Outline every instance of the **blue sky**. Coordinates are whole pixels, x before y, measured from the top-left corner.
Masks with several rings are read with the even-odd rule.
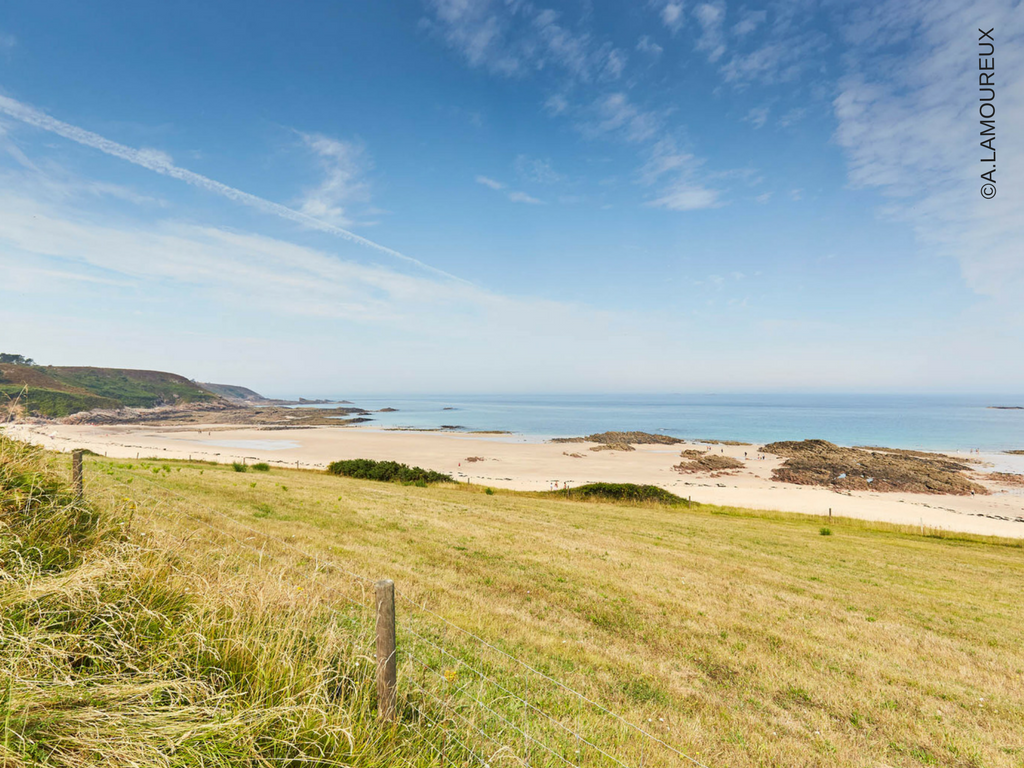
[[[89,3],[8,0],[0,17],[0,347],[48,363],[160,368],[199,379],[246,384],[273,394],[343,394],[347,392],[744,391],[1020,391],[1024,372],[1024,138],[1024,12],[1008,2],[749,3],[732,2],[541,3],[516,0],[436,0],[396,3]],[[997,27],[997,198],[978,195],[977,27]]]

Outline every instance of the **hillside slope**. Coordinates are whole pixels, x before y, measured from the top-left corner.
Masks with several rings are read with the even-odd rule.
[[[229,385],[204,382],[199,382],[198,385],[207,391],[228,400],[243,403],[258,403],[271,402],[268,398],[248,388],[238,385]]]
[[[92,409],[128,407],[145,408],[171,404],[208,402],[217,401],[219,397],[180,375],[157,371],[87,367],[35,366],[0,364],[0,402],[17,399],[20,407],[31,416],[61,417]]]

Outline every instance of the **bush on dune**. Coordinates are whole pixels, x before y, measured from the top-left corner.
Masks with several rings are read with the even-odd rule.
[[[572,488],[550,492],[569,499],[579,500],[612,501],[639,503],[654,503],[672,505],[687,504],[686,500],[672,493],[657,486],[626,483],[593,483]]]
[[[365,459],[353,459],[333,462],[328,466],[327,471],[332,474],[351,478],[412,484],[451,483],[456,481],[449,475],[392,461],[380,461]]]

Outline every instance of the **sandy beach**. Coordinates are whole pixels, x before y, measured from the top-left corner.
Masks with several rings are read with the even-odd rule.
[[[551,443],[519,435],[488,435],[439,432],[384,431],[365,427],[330,427],[307,429],[263,429],[210,425],[200,430],[184,427],[21,425],[6,426],[7,435],[63,452],[79,446],[110,457],[132,459],[143,457],[252,462],[261,461],[280,466],[322,469],[331,461],[348,458],[394,460],[451,474],[459,480],[517,490],[546,490],[601,481],[653,484],[698,502],[819,515],[833,515],[989,535],[1024,538],[1024,488],[1003,486],[985,480],[986,472],[994,470],[1024,473],[1024,456],[974,454],[969,458],[982,461],[975,478],[991,489],[991,495],[964,496],[903,493],[839,492],[823,488],[779,483],[771,479],[772,470],[782,462],[774,456],[758,459],[757,446],[709,446],[713,452],[745,460],[745,468],[726,475],[681,474],[673,469],[683,448],[707,449],[709,445],[638,445],[635,451],[590,451],[587,443]]]

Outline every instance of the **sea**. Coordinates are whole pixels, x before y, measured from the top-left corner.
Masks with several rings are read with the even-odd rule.
[[[820,438],[845,446],[865,445],[927,450],[999,452],[1024,449],[1024,408],[1024,397],[969,395],[716,394],[618,395],[375,395],[334,397],[373,412],[367,427],[429,429],[457,427],[461,431],[507,431],[523,441],[575,436],[607,431],[647,431],[692,440],[735,440],[753,443]],[[395,408],[395,412],[378,412],[384,408]]]

